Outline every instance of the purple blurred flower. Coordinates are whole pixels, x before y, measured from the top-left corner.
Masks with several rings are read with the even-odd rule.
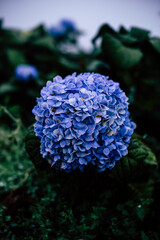
[[[48,161],[51,165],[58,169],[62,169],[68,172],[74,169],[78,168],[83,171],[84,165],[95,165],[99,171],[103,171],[108,168],[112,169],[117,161],[128,153],[127,149],[130,142],[131,136],[136,126],[129,118],[128,105],[128,99],[125,94],[120,88],[118,83],[114,82],[107,77],[99,74],[89,73],[80,74],[77,77],[75,73],[70,76],[66,76],[63,80],[60,76],[55,77],[53,81],[48,81],[46,86],[41,91],[41,97],[37,99],[37,104],[34,108],[33,111],[36,121],[34,128],[36,134],[41,140],[41,153]]]
[[[15,70],[15,75],[17,79],[21,81],[28,82],[30,78],[34,78],[34,79],[38,78],[38,71],[35,66],[22,64],[23,65],[18,65]]]

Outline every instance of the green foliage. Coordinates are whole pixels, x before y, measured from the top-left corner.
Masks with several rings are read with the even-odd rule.
[[[148,170],[151,169],[152,169],[157,166],[157,161],[155,155],[148,146],[145,145],[142,140],[144,140],[139,135],[135,134],[132,137],[131,142],[129,146],[128,152],[127,156],[123,157],[123,159],[118,162],[116,168],[115,168],[111,171],[111,175],[113,178],[117,178],[117,180],[127,178],[135,178],[143,175],[144,174],[148,174]]]
[[[118,183],[109,177],[107,173],[95,175],[88,171],[86,175],[77,173],[71,178],[71,174],[59,175],[54,172],[52,177],[47,175],[38,175],[31,171],[26,181],[20,188],[6,196],[3,202],[4,206],[1,211],[1,215],[3,219],[1,233],[4,239],[36,239],[37,237],[40,239],[100,239],[140,239],[142,235],[151,236],[148,238],[158,240],[158,235],[159,223],[154,222],[154,225],[148,223],[159,215],[153,208],[155,187],[156,182],[152,179],[141,179],[137,181],[127,181]],[[72,188],[75,183],[75,189]],[[20,220],[23,215],[23,221]],[[14,202],[12,199],[16,199]]]
[[[26,62],[25,58],[23,54],[20,50],[11,49],[7,49],[6,53],[9,61],[11,64],[11,65],[15,67],[20,64],[26,64]]]
[[[0,118],[5,117],[6,121],[10,122],[11,126],[14,126],[14,129],[8,127],[1,124],[0,127],[0,147],[1,151],[0,160],[1,164],[0,165],[0,189],[1,193],[15,188],[20,186],[25,178],[27,172],[32,166],[31,162],[29,161],[25,150],[24,145],[23,138],[24,140],[25,129],[20,119],[16,118],[5,108],[1,106],[0,107]],[[12,108],[13,110],[11,111],[13,111],[17,110]]]

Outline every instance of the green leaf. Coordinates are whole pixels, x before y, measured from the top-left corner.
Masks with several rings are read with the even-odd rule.
[[[22,45],[26,42],[26,38],[24,34],[20,30],[10,29],[1,29],[0,37],[1,35],[0,43],[4,45],[2,46],[12,47],[14,48],[15,46],[19,47],[24,46]]]
[[[160,38],[156,37],[155,37],[151,39],[150,42],[151,44],[158,53],[160,53]]]
[[[1,85],[0,88],[0,93],[1,95],[4,94],[10,93],[15,91],[16,89],[17,88],[9,83],[5,83]]]
[[[143,231],[141,234],[141,240],[149,240],[149,239],[145,233]]]
[[[119,33],[122,34],[127,34],[128,32],[126,28],[125,27],[121,25],[119,28]]]
[[[134,134],[136,135],[134,135],[129,148],[129,155],[132,159],[139,160],[139,159],[146,164],[151,165],[157,165],[157,161],[155,156],[154,154],[149,147],[144,144],[142,140],[143,140],[141,136]]]
[[[110,64],[110,61],[112,65],[119,69],[127,69],[132,67],[139,63],[143,55],[141,51],[138,49],[124,46],[121,42],[121,41],[112,36],[108,34],[105,34],[103,39],[102,46],[103,53],[105,57],[108,61]]]
[[[135,134],[132,137],[131,142],[129,146],[128,153],[128,155],[124,157],[119,161],[111,172],[111,177],[120,179],[121,178],[129,177],[134,178],[142,174],[149,168],[152,166],[157,166],[157,162],[156,158],[154,154],[149,147],[144,144],[141,137],[139,135]]]
[[[147,39],[148,39],[150,31],[143,29],[135,27],[132,27],[130,31],[131,36],[135,37],[136,38],[141,41],[143,41]]]
[[[14,66],[14,67],[20,64],[25,64],[26,62],[26,60],[24,54],[19,50],[11,49],[7,49],[7,55],[8,59],[12,66]]]
[[[40,25],[36,27],[29,31],[24,31],[23,33],[29,41],[31,40],[32,41],[34,39],[38,39],[36,38],[42,37],[46,35],[46,32],[44,27],[41,23]]]
[[[107,33],[113,35],[114,36],[118,36],[118,34],[107,24],[103,24],[100,28],[98,32],[94,38],[92,39],[92,43],[95,44],[96,40],[100,37],[101,37],[105,34]]]
[[[127,45],[132,45],[136,43],[137,43],[137,39],[129,34],[127,33],[128,34],[123,34],[119,35],[119,40],[120,38],[121,42]]]
[[[40,172],[48,172],[52,169],[48,163],[42,156],[40,153],[40,142],[39,138],[35,136],[34,128],[32,124],[28,129],[27,134],[25,139],[25,143],[26,149],[29,155],[30,159],[33,163],[36,169]]]
[[[81,69],[79,64],[77,63],[76,62],[76,61],[68,59],[65,57],[60,57],[59,61],[61,65],[65,68],[70,69],[73,71],[80,71]]]
[[[110,66],[106,63],[102,61],[98,60],[94,60],[96,59],[92,60],[89,60],[86,65],[86,68],[88,72],[96,72],[102,69],[109,70],[110,68]]]
[[[55,50],[55,48],[53,40],[50,36],[46,36],[39,38],[33,42],[34,45],[45,48],[52,50]]]

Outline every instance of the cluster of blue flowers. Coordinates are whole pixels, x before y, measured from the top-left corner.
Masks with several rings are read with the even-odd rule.
[[[129,117],[127,97],[124,92],[120,89],[119,84],[100,74],[88,73],[81,74],[77,76],[75,73],[62,79],[60,76],[56,76],[52,81],[48,81],[46,86],[41,91],[41,97],[37,99],[37,104],[34,108],[33,111],[36,121],[34,128],[36,134],[41,140],[41,153],[48,162],[57,169],[62,169],[68,172],[74,169],[78,168],[83,171],[84,165],[95,165],[99,171],[103,171],[108,168],[112,169],[120,158],[128,153],[127,148],[130,142],[131,136],[136,126],[134,122],[130,121]]]
[[[49,32],[53,37],[60,38],[64,37],[69,33],[70,33],[76,32],[77,29],[75,23],[73,21],[66,19],[61,20],[56,26],[53,26],[49,28]]]
[[[30,81],[28,80],[32,78],[34,79],[38,78],[38,71],[35,66],[24,64],[20,64],[22,65],[18,65],[15,70],[15,75],[17,79],[21,81],[27,82]]]

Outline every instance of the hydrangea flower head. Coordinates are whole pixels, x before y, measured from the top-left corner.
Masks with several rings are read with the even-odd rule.
[[[95,165],[98,171],[103,171],[108,168],[112,169],[120,158],[128,153],[127,148],[130,142],[131,136],[136,126],[129,118],[128,103],[128,99],[123,91],[120,89],[119,84],[100,74],[90,73],[86,73],[76,76],[76,72],[71,75],[67,76],[63,79],[59,76],[56,76],[52,81],[48,81],[46,86],[41,89],[41,97],[37,99],[37,104],[34,108],[33,111],[36,121],[34,128],[36,134],[41,140],[41,145],[40,150],[43,157],[53,166],[57,169],[62,169],[67,172],[78,168],[83,171],[84,167],[87,165]]]
[[[15,70],[15,75],[17,79],[21,81],[28,82],[30,78],[34,78],[34,79],[38,78],[38,72],[35,66],[22,64],[20,65],[18,65]]]

